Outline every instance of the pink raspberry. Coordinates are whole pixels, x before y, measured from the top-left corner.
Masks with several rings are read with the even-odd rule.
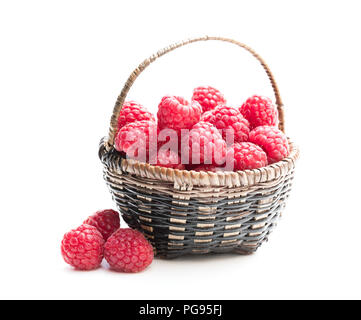
[[[139,231],[127,228],[128,229],[118,229],[108,240],[105,245],[104,251],[104,255],[111,268],[117,271],[131,273],[140,272],[150,265],[153,260],[154,255],[152,246]]]
[[[156,166],[160,166],[170,168],[182,170],[186,169],[185,168],[185,167],[181,162],[181,158],[178,153],[175,152],[169,149],[159,149],[158,154]]]
[[[101,263],[103,258],[104,240],[100,232],[96,228],[96,227],[84,224],[76,229],[72,230],[64,235],[61,245],[61,252],[65,262],[79,270],[91,270],[97,268]]]
[[[224,169],[225,168],[215,166],[213,165],[200,165],[190,169],[198,172],[202,171],[207,172],[214,172],[223,171]]]
[[[236,143],[229,148],[227,152],[227,158],[234,159],[234,171],[240,170],[255,169],[263,167],[267,165],[267,157],[266,153],[262,149],[262,148],[252,143],[248,142],[242,142],[240,143]]]
[[[256,127],[265,125],[272,126],[278,126],[278,111],[277,109],[269,98],[255,95],[246,100],[246,102],[240,107],[240,111],[245,118],[249,121],[251,129]]]
[[[224,105],[220,105],[214,109],[203,114],[201,120],[211,123],[217,127],[220,131],[222,133],[223,139],[227,141],[227,134],[230,139],[231,143],[236,142],[240,142],[247,141],[250,129],[249,128],[249,123],[242,115],[238,109]]]
[[[249,137],[249,141],[260,146],[267,153],[269,165],[270,164],[277,162],[283,159],[289,155],[290,150],[288,141],[286,135],[281,131],[275,127],[265,126],[257,127],[251,131]]]
[[[117,230],[120,226],[120,220],[119,213],[116,211],[111,209],[107,209],[105,210],[97,211],[94,215],[90,216],[87,220],[84,221],[84,224],[90,225],[96,227],[98,231],[102,234],[104,240],[107,240],[111,234]]]
[[[155,121],[154,115],[148,111],[145,107],[138,103],[134,101],[128,101],[123,104],[123,105],[119,115],[118,122],[118,130],[123,127],[129,123],[135,122],[137,121],[148,120]]]
[[[158,107],[158,114],[157,112],[159,128],[161,129],[167,128],[175,130],[179,135],[182,129],[191,129],[193,125],[200,121],[202,109],[198,102],[194,101],[190,103],[182,97],[172,96],[166,96],[162,98],[162,99]]]
[[[223,164],[225,158],[227,146],[220,133],[216,127],[209,123],[202,121],[194,125],[189,134],[183,137],[182,142],[182,162],[184,158],[188,158],[186,155],[189,155],[189,160],[190,164]]]
[[[208,86],[202,86],[194,89],[193,93],[192,100],[198,101],[199,103],[202,107],[203,112],[205,112],[213,109],[217,106],[226,103],[226,100],[223,95],[220,91],[212,87]]]
[[[125,152],[129,158],[136,158],[142,162],[146,162],[149,157],[149,151],[156,155],[158,130],[157,124],[155,122],[147,120],[143,120],[141,121],[133,122],[126,125],[120,129],[115,139],[115,146],[116,150]]]

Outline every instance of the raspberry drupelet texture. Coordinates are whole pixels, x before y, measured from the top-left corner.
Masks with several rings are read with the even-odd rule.
[[[114,233],[120,226],[120,220],[119,213],[116,211],[111,209],[107,209],[105,210],[97,211],[94,215],[90,216],[87,220],[84,221],[84,224],[90,225],[96,227],[98,231],[102,234],[104,240],[106,241],[112,233]]]
[[[96,227],[85,224],[65,234],[61,244],[61,252],[65,262],[79,270],[91,270],[97,268],[101,263],[103,258],[104,244],[104,240],[100,232],[96,228]]]
[[[182,162],[184,162],[183,158],[184,159],[188,159],[190,164],[194,165],[205,164],[223,165],[226,153],[227,146],[220,133],[217,128],[210,123],[201,121],[192,127],[188,135],[184,136],[182,140],[182,144],[181,148],[182,152]]]
[[[202,107],[203,112],[205,112],[213,109],[217,106],[222,104],[226,104],[226,100],[223,95],[220,91],[210,86],[202,86],[194,89],[193,93],[192,100],[198,101],[199,103]]]
[[[157,163],[154,165],[164,167],[182,170],[186,169],[185,168],[185,167],[181,162],[181,158],[178,153],[175,152],[169,149],[160,149],[158,152]]]
[[[247,141],[250,129],[249,128],[249,123],[243,116],[238,109],[228,106],[224,105],[220,105],[214,109],[203,114],[201,120],[211,123],[216,126],[216,127],[222,133],[223,139],[227,141],[227,135],[230,142],[228,143],[232,144],[235,142],[240,142]]]
[[[118,151],[122,151],[126,153],[128,157],[132,158],[136,158],[141,161],[146,162],[149,157],[149,150],[156,154],[157,144],[157,136],[159,131],[156,123],[152,121],[146,120],[141,121],[133,122],[126,125],[120,129],[115,139],[115,149]]]
[[[234,171],[240,170],[255,169],[263,167],[268,164],[267,159],[267,155],[262,149],[262,148],[252,143],[248,142],[242,142],[240,143],[236,143],[230,147],[227,151],[227,158],[233,159],[233,167]]]
[[[281,160],[289,155],[290,150],[288,141],[286,135],[280,130],[275,127],[265,126],[261,126],[256,128],[251,131],[249,137],[249,141],[261,147],[266,152],[268,159],[268,163],[271,164]]]
[[[225,168],[215,166],[213,165],[200,165],[190,169],[199,172],[203,171],[206,172],[214,172],[223,171],[224,169]]]
[[[139,231],[128,228],[124,229],[118,229],[108,240],[105,245],[104,254],[105,258],[113,270],[130,273],[140,272],[150,265],[153,260],[154,255],[152,246]]]
[[[256,127],[265,125],[272,126],[278,126],[278,111],[274,104],[272,103],[271,99],[262,96],[254,95],[246,100],[246,102],[240,107],[240,111],[244,117],[248,120],[250,124],[250,128],[252,129]]]
[[[202,108],[197,101],[193,101],[189,103],[188,101],[181,97],[175,96],[166,96],[162,98],[162,99],[158,107],[158,111],[157,115],[158,119],[158,123],[160,130],[167,128],[175,130],[180,135],[181,129],[191,129],[193,125],[199,122],[202,112]]]
[[[148,111],[145,107],[138,103],[134,101],[128,101],[123,104],[123,105],[121,110],[119,114],[118,123],[118,130],[129,123],[135,122],[137,121],[148,120],[155,121],[154,115]]]

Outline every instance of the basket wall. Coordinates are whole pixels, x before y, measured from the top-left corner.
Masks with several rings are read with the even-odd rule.
[[[125,172],[121,168],[121,162],[125,160],[115,151],[106,152],[101,146],[100,156],[104,165],[104,178],[119,209],[124,219],[130,227],[140,230],[150,241],[154,247],[157,255],[166,259],[188,254],[197,254],[231,252],[236,252],[242,254],[248,254],[256,251],[261,244],[267,240],[283,210],[291,189],[294,172],[293,168],[283,175],[271,181],[257,183],[253,186],[237,187],[228,187],[224,186],[214,187],[194,186],[183,188],[176,188],[173,182],[139,176]]]

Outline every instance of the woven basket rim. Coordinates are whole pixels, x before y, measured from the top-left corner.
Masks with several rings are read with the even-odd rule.
[[[140,162],[139,161],[122,157],[120,153],[113,153],[111,157],[107,157],[106,144],[107,139],[103,138],[100,143],[99,156],[104,165],[110,170],[129,174],[153,180],[172,183],[176,189],[186,190],[194,186],[207,187],[250,187],[262,183],[273,181],[285,176],[294,169],[295,163],[299,157],[299,148],[288,138],[290,146],[290,155],[282,160],[262,168],[256,169],[232,172],[228,171],[210,172],[203,171],[199,172],[192,170],[182,170],[162,167]]]

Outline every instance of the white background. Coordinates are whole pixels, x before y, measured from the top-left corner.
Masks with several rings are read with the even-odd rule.
[[[0,130],[1,136],[0,181],[0,258],[0,298],[48,298],[172,299],[361,298],[360,211],[360,85],[361,63],[359,1],[64,1],[14,1],[0,1]],[[278,82],[285,105],[287,134],[301,147],[301,158],[297,165],[295,184],[285,212],[276,230],[256,254],[249,256],[228,255],[184,258],[168,261],[156,259],[148,270],[139,274],[122,274],[108,271],[106,267],[92,272],[76,272],[64,263],[60,254],[60,242],[64,233],[77,226],[89,215],[98,209],[115,208],[102,177],[102,167],[97,155],[98,142],[106,133],[115,99],[127,77],[138,64],[157,50],[178,40],[206,34],[230,37],[250,45],[268,62]],[[263,70],[249,54],[227,43],[202,42],[178,50],[162,58],[147,69],[137,80],[129,95],[154,111],[163,94],[176,94],[190,98],[193,87],[208,84],[219,88],[233,105],[239,105],[249,96],[256,93],[273,97],[271,88]]]

